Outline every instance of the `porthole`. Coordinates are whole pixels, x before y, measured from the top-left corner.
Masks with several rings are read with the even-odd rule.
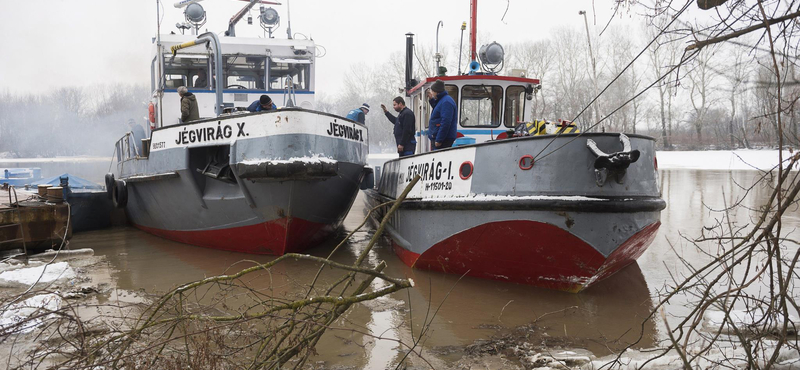
[[[473,173],[473,166],[472,162],[468,161],[464,162],[463,162],[459,168],[459,175],[462,180],[466,180],[470,178]]]

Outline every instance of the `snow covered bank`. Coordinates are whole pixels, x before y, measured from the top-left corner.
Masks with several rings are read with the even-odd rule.
[[[688,169],[711,170],[769,170],[776,167],[778,163],[778,150],[736,150],[734,151],[657,151],[657,158],[659,169]],[[782,152],[784,160],[794,154],[786,150]]]

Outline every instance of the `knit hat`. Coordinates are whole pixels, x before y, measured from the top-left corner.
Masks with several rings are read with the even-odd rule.
[[[265,95],[261,95],[259,100],[261,105],[268,105],[272,104],[272,100],[269,96]]]
[[[363,103],[361,107],[359,108],[364,109],[366,109],[368,111],[370,110],[370,106],[366,103]]]
[[[445,85],[443,81],[441,80],[436,80],[431,87],[431,90],[437,93],[443,92],[445,89]]]

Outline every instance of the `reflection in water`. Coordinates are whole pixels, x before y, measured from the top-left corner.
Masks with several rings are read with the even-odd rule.
[[[661,325],[650,320],[642,324],[654,305],[652,295],[670,282],[670,272],[680,271],[682,267],[672,248],[686,258],[702,261],[708,257],[680,239],[682,233],[691,237],[698,236],[703,226],[713,224],[721,216],[713,211],[738,202],[759,175],[756,171],[709,171],[668,170],[659,172],[662,191],[668,206],[662,213],[662,225],[653,244],[636,263],[578,295],[521,285],[466,277],[460,280],[458,276],[410,269],[395,256],[386,240],[381,239],[364,263],[373,266],[385,259],[388,265],[385,272],[393,276],[414,278],[415,288],[366,305],[357,305],[332,327],[317,346],[318,356],[313,360],[359,368],[383,368],[397,361],[401,348],[395,341],[374,341],[377,336],[398,338],[410,344],[412,331],[417,336],[423,328],[426,315],[431,323],[424,345],[427,349],[453,345],[468,345],[479,339],[486,339],[517,327],[534,323],[532,340],[546,341],[556,346],[574,346],[588,349],[597,355],[607,354],[641,338],[635,348],[651,347],[663,338],[656,329]],[[74,235],[71,248],[93,248],[97,256],[104,256],[116,270],[113,275],[121,289],[163,291],[187,282],[251,266],[253,262],[266,262],[275,258],[199,248],[172,242],[129,228],[117,228]],[[303,291],[301,285],[314,277],[318,267],[306,262],[288,261],[249,283],[290,295]],[[338,262],[351,263],[367,244],[374,230],[362,230],[332,258]],[[361,222],[363,202],[359,198],[337,239],[341,239]],[[756,186],[742,205],[757,210],[769,195],[769,188]],[[337,243],[335,239],[308,251],[308,254],[325,257]],[[748,223],[755,213],[741,208],[730,216],[743,223]],[[667,306],[668,314],[680,314],[680,304]],[[339,273],[323,275],[323,282],[328,282]]]

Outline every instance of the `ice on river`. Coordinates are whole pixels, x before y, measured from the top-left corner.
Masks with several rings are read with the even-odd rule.
[[[31,285],[37,282],[42,283],[49,283],[61,279],[70,279],[76,276],[75,271],[71,268],[67,262],[59,262],[52,264],[45,264],[38,266],[5,271],[0,274],[0,286],[27,285]]]
[[[7,331],[19,334],[29,332],[33,330],[52,315],[42,315],[42,313],[50,312],[58,310],[61,306],[61,297],[56,294],[40,294],[19,303],[13,304],[8,307],[0,309],[0,333],[4,333]],[[13,327],[18,324],[19,326]]]
[[[783,315],[775,313],[773,317],[769,317],[765,319],[763,313],[759,312],[748,312],[740,310],[731,310],[729,314],[730,319],[728,323],[725,320],[725,312],[710,310],[704,313],[702,327],[707,331],[711,332],[734,333],[734,327],[739,330],[750,329],[755,329],[772,333],[776,333],[782,330],[784,319]],[[790,315],[788,319],[788,326],[787,330],[791,333],[796,333],[800,320],[796,317]]]
[[[683,368],[682,360],[679,354],[672,349],[663,356],[659,356],[664,352],[654,349],[641,351],[627,350],[617,359],[617,355],[610,355],[581,366],[581,369],[589,369],[642,370],[669,370]],[[693,368],[700,369],[725,368],[746,368],[746,355],[741,348],[726,347],[726,348],[712,348],[702,356],[695,359],[692,363]],[[798,351],[783,345],[775,362],[771,368],[777,370],[800,369],[800,355]],[[764,350],[769,353],[775,350],[774,343],[764,343],[769,346]],[[690,356],[697,352],[697,348],[689,348],[686,352]]]

